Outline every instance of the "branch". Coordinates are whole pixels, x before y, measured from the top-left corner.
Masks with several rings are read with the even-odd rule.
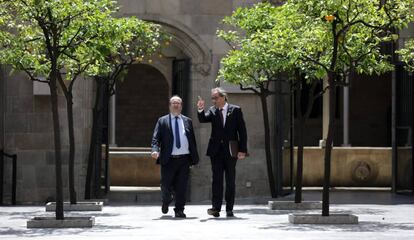
[[[62,52],[66,51],[69,47],[71,47],[72,44],[75,39],[79,34],[83,28],[83,26],[81,26],[77,31],[74,36],[70,39],[68,44],[67,45],[59,46],[57,47],[60,48],[64,48],[60,51]]]
[[[68,97],[69,93],[64,81],[60,73],[59,74],[55,74],[57,75],[57,79],[59,84],[60,85],[65,96]]]
[[[316,95],[314,96],[314,100],[315,100],[320,97],[324,95],[326,91],[330,89],[330,86],[329,85],[327,86],[321,91]]]
[[[62,54],[77,62],[78,62],[79,64],[80,60],[73,56],[68,54],[69,53],[63,52],[62,53]]]
[[[305,61],[309,61],[315,63],[315,64],[321,66],[324,70],[325,68],[325,71],[329,72],[329,71],[328,67],[324,65],[318,61],[306,56],[302,57],[304,58],[299,58],[300,60]]]
[[[48,83],[50,82],[46,80],[42,80],[33,76],[33,74],[27,69],[22,69],[29,77],[31,81],[34,81],[44,83]]]
[[[86,64],[85,64],[83,68],[79,67],[78,70],[73,76],[69,85],[68,90],[70,92],[72,92],[73,87],[75,82],[76,81],[78,76],[84,72],[85,72],[88,67],[93,63],[90,62]]]
[[[257,94],[260,95],[260,92],[255,89],[256,88],[250,87],[242,87],[244,86],[240,83],[239,82],[240,89],[244,91],[248,91],[248,90],[252,91]]]
[[[231,42],[223,39],[229,46],[232,50],[237,50],[237,48],[232,45]]]

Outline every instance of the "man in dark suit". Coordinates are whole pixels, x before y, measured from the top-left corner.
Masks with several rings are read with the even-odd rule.
[[[242,112],[240,107],[227,103],[227,94],[223,88],[213,88],[211,94],[213,106],[206,111],[204,109],[205,102],[199,96],[198,107],[198,118],[201,123],[211,122],[212,129],[207,151],[207,156],[211,157],[211,162],[213,177],[212,190],[213,194],[212,199],[212,208],[208,209],[208,214],[219,218],[223,199],[223,176],[225,172],[226,188],[225,192],[226,208],[226,213],[227,217],[234,217],[233,210],[235,195],[235,184],[236,164],[238,159],[245,159],[247,152],[247,135],[245,123]],[[236,153],[231,153],[232,149]],[[234,144],[237,147],[233,148]]]
[[[186,218],[184,212],[184,208],[186,201],[187,184],[188,180],[190,166],[198,163],[199,159],[193,127],[191,119],[181,114],[182,108],[182,99],[177,96],[173,96],[170,100],[169,104],[170,114],[164,116],[159,118],[154,130],[152,142],[152,157],[157,160],[157,164],[161,164],[161,181],[162,203],[162,213],[167,214],[169,205],[175,197],[175,217],[180,218]]]

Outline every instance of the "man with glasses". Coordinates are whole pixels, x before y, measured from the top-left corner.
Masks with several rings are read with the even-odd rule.
[[[176,218],[186,218],[184,212],[184,208],[186,201],[187,184],[188,180],[190,166],[198,163],[199,159],[193,127],[191,119],[181,114],[182,110],[182,99],[177,96],[173,96],[169,102],[169,114],[159,118],[154,130],[152,142],[152,158],[157,159],[157,164],[161,164],[161,181],[162,203],[162,214],[168,213],[169,204],[175,199],[175,207],[174,209]]]
[[[221,88],[214,88],[211,92],[211,97],[213,105],[206,111],[204,110],[205,102],[200,96],[197,104],[198,108],[198,118],[201,123],[211,123],[212,129],[207,151],[207,156],[211,157],[211,164],[213,176],[212,191],[212,208],[208,209],[207,213],[215,217],[219,218],[223,199],[223,180],[225,175],[226,188],[225,190],[226,212],[226,217],[234,217],[233,210],[235,195],[235,168],[238,159],[245,159],[247,152],[247,135],[245,123],[242,112],[240,107],[227,103],[227,94],[225,90]]]

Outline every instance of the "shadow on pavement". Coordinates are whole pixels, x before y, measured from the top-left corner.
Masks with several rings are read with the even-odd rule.
[[[221,217],[217,218],[213,217],[205,219],[201,219],[200,222],[215,221],[227,221],[244,220],[248,220],[248,218],[243,218],[235,216],[236,217],[228,217],[230,218],[225,217]]]
[[[27,237],[35,237],[63,235],[71,235],[83,233],[88,232],[88,233],[109,232],[116,230],[122,229],[126,230],[141,229],[141,227],[128,226],[124,225],[113,225],[97,224],[90,228],[82,228],[60,229],[28,229],[4,228],[0,230],[0,235],[4,236]]]
[[[400,230],[408,230],[412,231],[414,228],[414,223],[399,223],[365,222],[361,222],[357,225],[348,225],[342,224],[340,225],[304,224],[299,225],[287,223],[281,224],[274,224],[258,228],[261,229],[275,229],[283,231],[325,231],[348,232],[384,232]]]
[[[151,219],[154,220],[173,220],[177,221],[186,220],[190,220],[199,219],[196,217],[192,217],[180,218],[176,218],[172,216],[168,215],[169,216],[162,216],[159,218]]]

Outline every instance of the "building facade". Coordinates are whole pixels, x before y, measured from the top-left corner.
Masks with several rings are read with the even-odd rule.
[[[264,132],[260,99],[251,93],[240,91],[237,87],[216,82],[220,61],[229,49],[225,42],[216,37],[216,31],[221,25],[220,21],[238,7],[252,5],[260,0],[119,0],[120,9],[119,16],[133,16],[160,24],[172,37],[172,41],[163,49],[161,54],[132,65],[124,81],[118,85],[116,95],[112,98],[109,111],[110,127],[109,142],[112,147],[125,148],[145,148],[150,146],[151,137],[157,118],[168,112],[168,99],[176,93],[183,97],[185,106],[184,113],[193,119],[198,147],[201,158],[200,164],[191,170],[190,190],[191,200],[206,200],[211,198],[211,168],[209,159],[205,154],[210,132],[210,125],[197,123],[196,108],[197,95],[210,100],[210,89],[220,84],[229,90],[229,101],[242,107],[247,126],[250,157],[237,163],[237,197],[252,197],[269,196],[264,146]],[[6,152],[18,154],[17,183],[17,199],[19,203],[42,202],[53,199],[54,187],[53,135],[49,96],[42,91],[43,87],[29,81],[23,73],[9,75],[9,68],[2,66],[0,79],[1,91],[0,113],[2,117],[0,121],[1,146]],[[390,73],[380,77],[351,76],[349,89],[341,92],[336,100],[338,105],[337,126],[335,146],[375,147],[390,148],[392,131],[392,79],[394,75]],[[91,127],[94,85],[92,79],[83,79],[76,83],[74,101],[76,149],[76,183],[79,199],[83,196]],[[320,140],[324,138],[326,127],[326,99],[321,99],[315,106],[315,111],[308,123],[305,142],[307,146],[319,146]],[[62,96],[59,101],[63,135],[64,163],[64,179],[67,179],[67,162],[68,142],[66,126],[65,100]],[[275,99],[270,97],[269,112],[271,116],[272,140],[276,139],[275,131],[276,111]],[[6,199],[11,187],[10,164],[5,162],[4,190]],[[414,27],[402,33],[404,38],[414,36]],[[283,138],[288,139],[288,122],[285,126]],[[284,117],[286,123],[289,114]]]

